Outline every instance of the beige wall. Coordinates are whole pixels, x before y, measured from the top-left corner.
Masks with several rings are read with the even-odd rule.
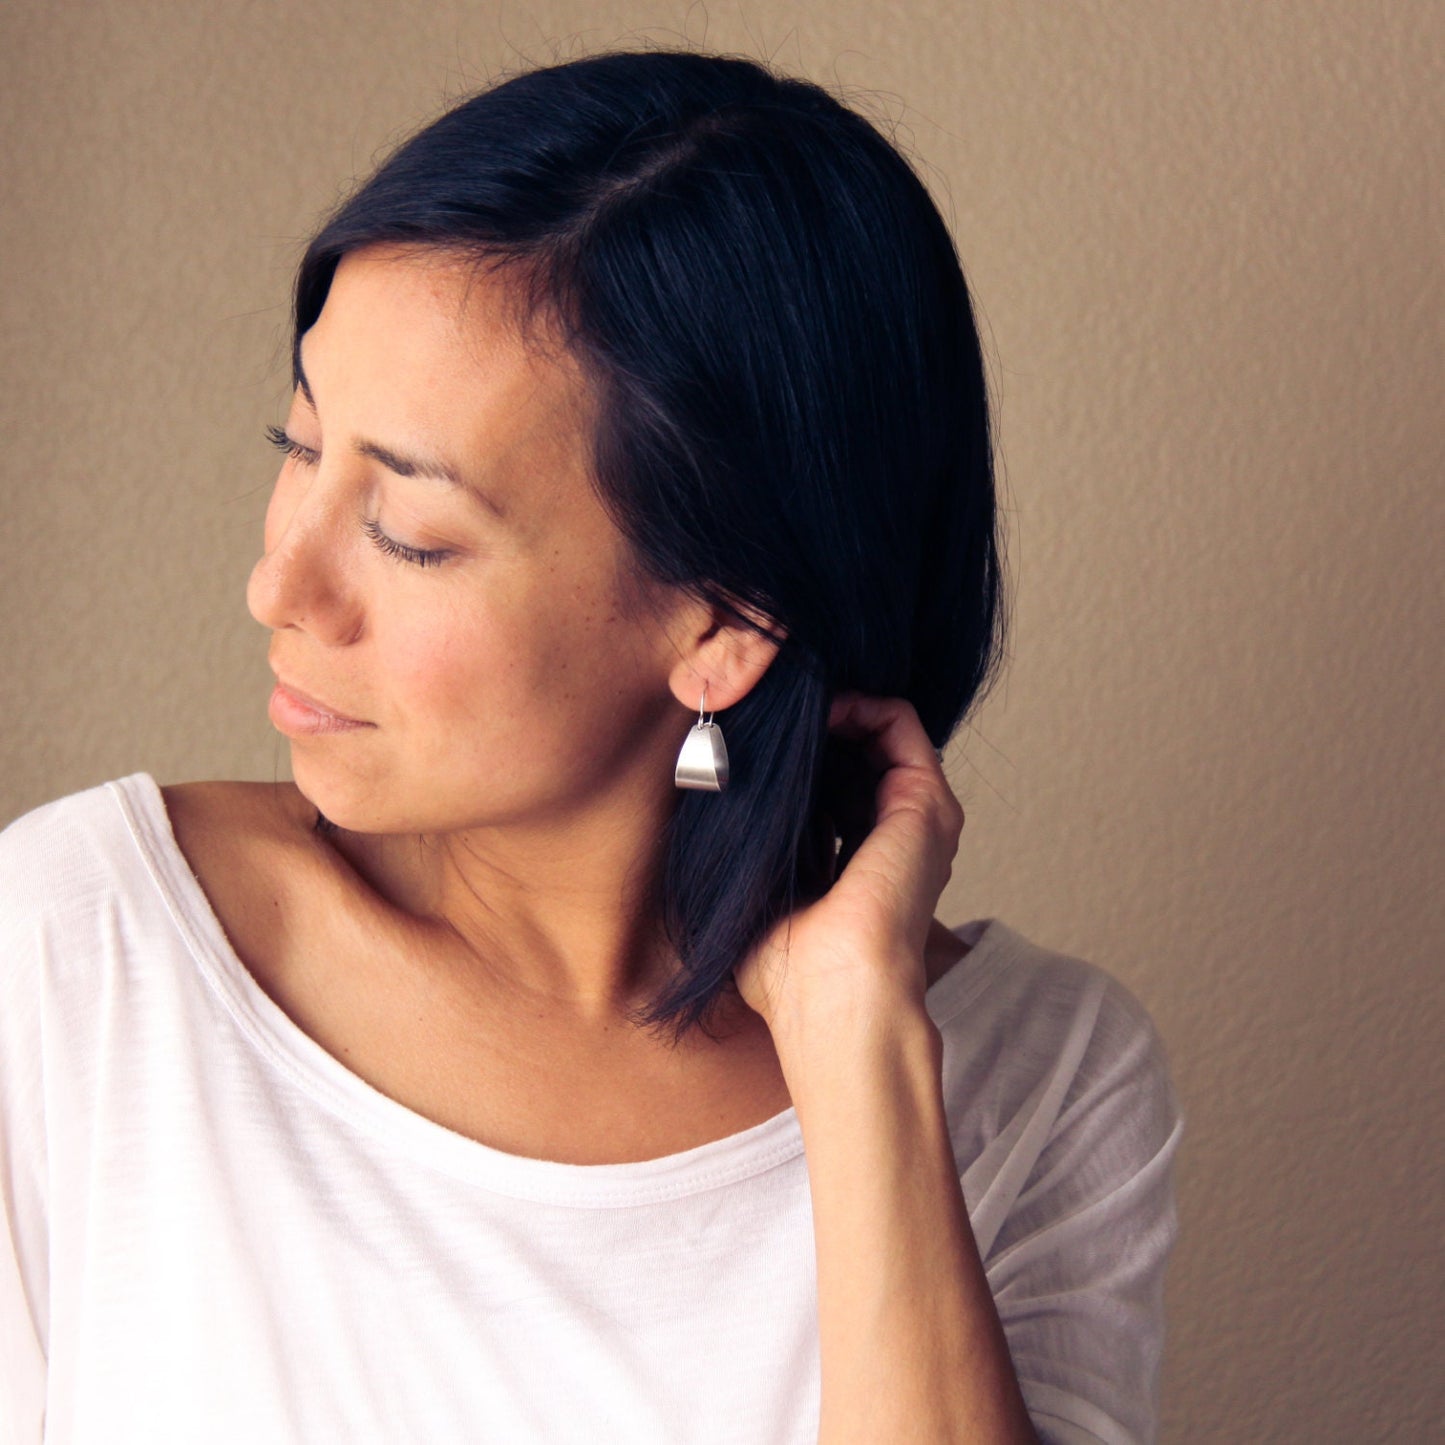
[[[1172,1443],[1425,1441],[1445,1415],[1438,1321],[1444,1289],[1441,839],[1445,494],[1440,423],[1441,10],[1427,3],[920,2],[905,14],[869,0],[611,3],[381,3],[10,2],[0,13],[5,198],[0,219],[0,505],[4,714],[0,815],[133,769],[170,779],[284,773],[284,752],[267,728],[264,641],[241,598],[273,466],[260,429],[279,417],[286,290],[298,243],[343,183],[404,130],[501,67],[641,38],[739,49],[847,88],[898,125],[948,209],[983,310],[1000,404],[1018,618],[1010,674],[951,764],[970,817],[944,917],[1002,916],[1041,941],[1106,963],[1148,1002],[1169,1042],[1190,1125],[1181,1162],[1183,1237],[1171,1275],[1164,1439]]]

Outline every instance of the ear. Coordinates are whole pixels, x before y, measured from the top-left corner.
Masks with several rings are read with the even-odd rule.
[[[704,684],[706,688],[706,709],[709,713],[729,708],[746,696],[764,675],[778,652],[784,632],[767,618],[755,618],[774,635],[770,637],[739,621],[737,616],[711,607],[689,618],[690,626],[676,637],[678,656],[669,677],[670,688],[679,701],[694,712],[701,705]]]

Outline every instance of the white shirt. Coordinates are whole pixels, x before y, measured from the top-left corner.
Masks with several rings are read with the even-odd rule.
[[[792,1109],[725,1139],[644,1163],[570,1165],[509,1155],[452,1132],[375,1091],[290,1022],[241,965],[175,843],[157,784],[139,773],[39,808],[0,833],[0,1439],[5,1445],[341,1442],[596,1442],[813,1445],[820,1402],[814,1252],[803,1138]],[[1164,1268],[1177,1231],[1171,1173],[1182,1124],[1159,1037],[1139,1001],[1099,967],[1037,947],[995,918],[957,928],[973,950],[928,990],[927,1009],[944,1036],[943,1080],[952,1140],[973,1228],[1033,1422],[1046,1442],[1142,1442],[1154,1439]]]

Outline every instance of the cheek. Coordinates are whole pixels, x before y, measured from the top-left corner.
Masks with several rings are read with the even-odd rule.
[[[413,725],[445,732],[454,728],[505,725],[510,712],[525,714],[536,671],[531,662],[528,636],[477,609],[469,616],[444,611],[427,619],[413,615],[385,636],[386,674],[400,710],[408,714]]]
[[[616,698],[637,686],[635,659],[629,654],[619,619],[606,602],[572,594],[563,600],[550,588],[501,601],[495,598],[433,613],[428,622],[410,619],[386,637],[387,672],[397,691],[397,703],[417,721],[444,730],[461,726],[473,735],[514,733],[519,746],[544,749],[548,737],[575,732],[580,714],[614,707]]]

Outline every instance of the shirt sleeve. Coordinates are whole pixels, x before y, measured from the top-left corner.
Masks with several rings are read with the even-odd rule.
[[[26,818],[0,833],[0,1439],[11,1445],[37,1445],[43,1436],[47,1371],[45,1347],[47,1312],[46,1145],[41,1074],[41,1000],[39,982],[44,927],[35,902],[40,885],[35,858],[25,844],[35,830]]]
[[[1122,984],[1099,971],[1091,1026],[1040,1152],[984,1262],[1030,1417],[1044,1445],[1152,1445],[1157,1431],[1158,1376],[1164,1342],[1163,1273],[1178,1232],[1172,1166],[1184,1125],[1161,1040],[1147,1011]]]

